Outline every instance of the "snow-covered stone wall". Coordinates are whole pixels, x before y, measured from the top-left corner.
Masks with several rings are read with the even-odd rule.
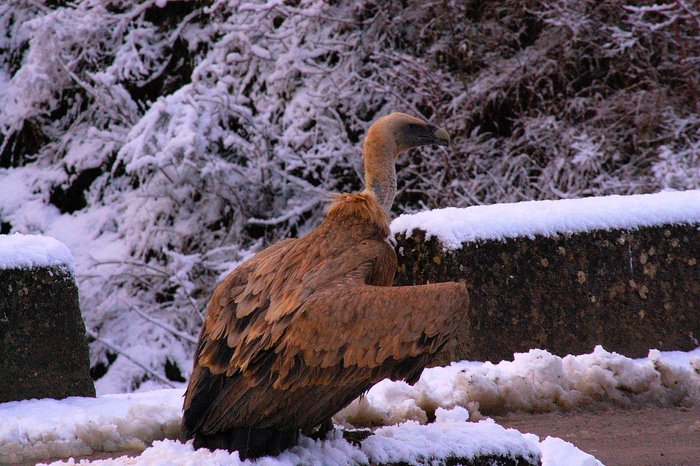
[[[89,371],[89,357],[84,325],[79,305],[79,299],[73,271],[73,258],[68,248],[57,240],[43,236],[14,234],[0,236],[0,402],[33,398],[62,398],[75,395],[84,396],[95,396],[95,390]]]
[[[443,355],[443,361],[466,359],[498,361],[530,348],[543,348],[560,355],[589,351],[597,344],[626,355],[642,356],[650,349],[691,349],[697,347],[700,334],[698,263],[700,259],[700,190],[621,197],[617,196],[572,200],[531,202],[441,210],[399,217],[392,225],[397,241],[399,268],[396,284],[411,284],[466,279],[470,286],[471,302],[467,320],[454,342]]]

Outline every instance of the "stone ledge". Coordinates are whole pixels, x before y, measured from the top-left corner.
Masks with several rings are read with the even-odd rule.
[[[700,281],[698,275],[700,256],[700,223],[684,225],[672,225],[626,229],[603,230],[530,239],[524,237],[463,243],[460,249],[446,250],[435,237],[427,240],[424,231],[417,230],[409,237],[400,234],[396,236],[399,265],[395,285],[406,285],[466,279],[470,287],[471,299],[469,315],[454,341],[449,345],[436,363],[465,359],[497,361],[511,358],[513,353],[535,348],[545,349],[557,355],[589,353],[596,344],[631,357],[645,356],[651,348],[663,350],[689,350],[697,347],[700,336]]]
[[[0,268],[0,372],[2,379],[0,386],[0,402],[37,398],[64,398],[70,396],[95,396],[95,389],[89,374],[89,358],[84,326],[79,307],[78,292],[70,266],[52,265],[27,268]]]

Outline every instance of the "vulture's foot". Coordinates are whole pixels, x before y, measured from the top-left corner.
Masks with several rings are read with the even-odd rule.
[[[334,425],[330,417],[324,420],[317,426],[313,429],[308,431],[303,433],[314,440],[321,440],[325,439],[328,433],[334,430]]]
[[[343,438],[353,445],[360,446],[361,442],[370,436],[374,434],[371,429],[355,429],[351,430],[343,430]]]

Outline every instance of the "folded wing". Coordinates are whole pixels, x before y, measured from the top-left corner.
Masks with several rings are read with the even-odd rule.
[[[384,241],[366,240],[321,259],[313,251],[325,248],[318,238],[316,243],[297,240],[263,255],[262,259],[241,269],[240,276],[229,277],[214,294],[202,334],[190,385],[186,394],[184,426],[186,430],[213,433],[242,426],[309,429],[334,414],[375,383],[387,377],[415,382],[431,356],[443,346],[467,309],[468,297],[465,285],[452,283],[405,287],[390,287],[397,263],[393,248]],[[276,273],[262,273],[274,266]]]

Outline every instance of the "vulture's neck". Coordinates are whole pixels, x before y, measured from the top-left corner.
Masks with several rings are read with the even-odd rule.
[[[383,150],[382,146],[369,141],[364,145],[365,183],[365,190],[373,193],[379,203],[388,214],[391,209],[397,189],[397,180],[394,159],[394,154],[390,154]]]

